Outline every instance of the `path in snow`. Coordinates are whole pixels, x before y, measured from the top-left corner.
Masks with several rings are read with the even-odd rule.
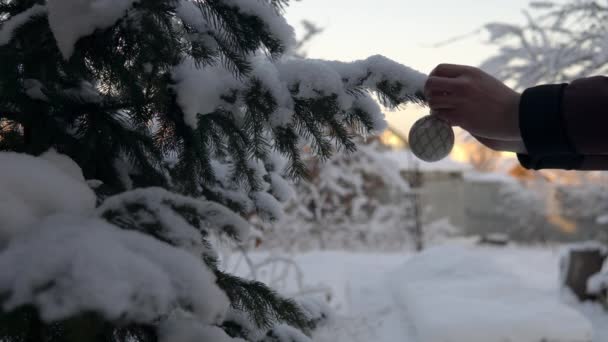
[[[410,330],[406,318],[399,303],[394,300],[394,296],[389,292],[391,279],[390,274],[394,267],[384,264],[382,265],[366,265],[365,270],[360,268],[357,272],[366,274],[357,281],[352,283],[347,298],[349,304],[348,311],[363,318],[367,318],[370,328],[367,341],[411,341]]]
[[[418,342],[503,342],[507,341],[528,342],[550,341],[555,342],[591,342],[593,329],[590,322],[584,316],[561,301],[558,290],[556,273],[557,257],[545,259],[543,253],[517,248],[487,248],[475,246],[443,246],[429,249],[413,257],[393,275],[395,281],[391,283],[395,301],[405,308],[406,318],[416,328],[412,332]]]
[[[305,273],[307,282],[312,284],[321,283],[329,284],[334,296],[332,301],[340,314],[335,323],[326,331],[321,331],[314,341],[323,342],[340,342],[344,341],[363,342],[410,342],[409,334],[401,308],[395,305],[394,299],[388,291],[391,272],[404,264],[408,257],[404,254],[358,254],[338,252],[322,252],[305,254],[297,256],[297,261]]]

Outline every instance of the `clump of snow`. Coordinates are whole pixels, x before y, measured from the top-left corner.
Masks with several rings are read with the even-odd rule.
[[[281,76],[275,65],[267,60],[265,57],[257,56],[251,59],[254,67],[252,74],[252,78],[259,80],[271,93],[277,104],[277,109],[270,115],[270,124],[274,127],[279,127],[286,126],[291,123],[294,112],[294,104],[291,95],[285,83],[281,80]]]
[[[139,189],[131,192],[121,194],[107,199],[98,210],[102,216],[109,214],[128,213],[134,209],[127,209],[140,205],[146,209],[136,214],[134,219],[138,225],[154,224],[157,223],[161,226],[157,234],[161,234],[165,239],[182,248],[193,253],[195,255],[202,256],[209,250],[202,244],[203,238],[202,233],[196,228],[192,226],[171,207],[185,203],[172,201],[173,198],[182,198],[159,189]]]
[[[608,274],[605,272],[601,272],[597,274],[596,274],[589,278],[588,282],[587,283],[587,291],[591,294],[599,294],[608,289]]]
[[[269,219],[276,220],[280,219],[283,215],[283,206],[272,195],[266,192],[258,191],[260,192],[254,192],[251,196],[258,211],[263,217]]]
[[[189,34],[187,38],[192,41],[195,41],[202,44],[210,49],[218,49],[218,44],[213,35],[216,31],[208,21],[202,11],[200,2],[195,0],[179,0],[175,8],[176,15],[183,23],[196,32]],[[149,73],[151,70],[149,71],[145,71]]]
[[[24,86],[26,94],[27,95],[32,99],[44,101],[48,101],[48,97],[46,96],[42,90],[44,87],[42,83],[38,80],[34,79],[25,79],[24,82]]]
[[[277,64],[281,79],[285,83],[289,89],[296,89],[295,97],[306,99],[310,99],[317,98],[321,95],[328,96],[334,94],[338,96],[338,102],[341,107],[350,108],[352,105],[354,98],[346,93],[344,87],[341,76],[329,63],[319,60],[290,59]]]
[[[51,149],[41,155],[40,154],[40,158],[49,162],[61,170],[67,175],[71,177],[75,180],[81,182],[85,182],[85,178],[80,167],[77,163],[67,156],[59,153],[55,149]]]
[[[298,304],[302,310],[305,314],[307,318],[315,323],[315,329],[317,329],[321,326],[326,325],[333,317],[333,311],[326,302],[322,301],[319,299],[312,297],[305,297],[298,300]]]
[[[196,199],[172,193],[162,188],[145,188],[122,193],[105,200],[97,210],[100,216],[111,212],[124,213],[130,205],[137,204],[145,207],[148,212],[155,215],[165,230],[161,232],[166,238],[180,246],[185,247],[189,250],[196,250],[200,248],[201,236],[199,231],[188,223],[185,219],[177,214],[173,208],[188,208],[192,210],[211,228],[216,229],[220,232],[229,232],[236,240],[245,241],[250,231],[250,224],[240,216],[229,209],[217,203],[200,199]],[[139,219],[145,224],[147,217],[142,215]]]
[[[393,84],[400,83],[404,86],[399,97],[400,98],[405,98],[414,94],[422,92],[427,79],[426,75],[380,55],[376,55],[358,63],[363,64],[369,71],[372,75],[365,81],[366,86],[375,88],[377,84],[383,80],[386,80]]]
[[[137,0],[47,0],[49,25],[54,36],[60,51],[65,59],[69,59],[73,53],[76,42],[81,38],[91,34],[97,29],[104,29],[109,27],[118,21]]]
[[[198,115],[210,114],[223,105],[228,105],[222,98],[223,95],[227,95],[231,89],[240,89],[242,85],[241,81],[237,80],[231,72],[221,66],[215,66],[197,67],[194,61],[186,59],[173,69],[173,80],[177,83],[173,86],[177,94],[177,102],[184,113],[186,123],[193,128],[198,127]]]
[[[206,19],[203,15],[201,10],[198,6],[194,1],[186,0],[179,0],[175,9],[176,14],[185,24],[194,28],[200,32],[204,32],[210,29],[209,25]]]
[[[232,176],[231,165],[214,159],[210,161],[216,179],[219,184],[210,188],[215,192],[221,195],[225,199],[238,205],[242,211],[247,212],[255,210],[253,202],[249,196],[248,191],[238,187],[234,182],[234,178]]]
[[[361,96],[355,100],[353,106],[355,109],[359,109],[366,113],[370,114],[371,118],[373,121],[373,131],[377,133],[382,132],[388,128],[388,124],[385,119],[385,115],[378,104],[374,99],[369,96]]]
[[[16,30],[33,18],[33,17],[38,16],[45,14],[47,10],[46,6],[37,4],[30,8],[18,14],[13,16],[2,24],[0,27],[0,46],[6,45],[12,40],[15,29]]]
[[[291,123],[294,115],[294,98],[303,99],[317,99],[323,96],[336,98],[337,112],[353,110],[361,110],[368,114],[373,124],[373,131],[380,132],[386,128],[385,118],[379,106],[369,94],[361,90],[377,91],[380,83],[386,80],[391,86],[401,84],[402,88],[396,96],[404,102],[421,92],[426,76],[381,56],[376,56],[366,60],[349,63],[289,58],[276,62],[271,61],[265,56],[254,55],[249,58],[253,68],[247,79],[238,79],[232,72],[221,66],[197,66],[193,60],[186,59],[173,69],[174,88],[177,94],[177,101],[184,113],[186,122],[192,127],[197,127],[198,115],[210,114],[220,108],[232,111],[238,117],[242,115],[240,103],[229,103],[225,100],[227,95],[246,91],[250,81],[257,80],[268,90],[276,104],[274,112],[270,114],[269,124],[273,127],[281,127]]]
[[[271,338],[270,341],[285,342],[313,342],[310,338],[304,334],[299,330],[295,328],[285,324],[281,324],[273,328],[272,332],[270,334]]]
[[[82,312],[95,312],[110,320],[123,319],[134,322],[150,323],[180,308],[187,310],[204,323],[216,323],[221,319],[229,305],[227,297],[215,283],[215,277],[199,258],[139,232],[123,230],[98,219],[79,218],[68,216],[54,216],[42,222],[33,230],[14,239],[0,255],[0,291],[3,295],[2,308],[9,311],[23,305],[31,304],[37,307],[43,319],[47,321],[61,320]]]
[[[159,342],[200,342],[204,341],[215,342],[246,342],[239,338],[232,338],[226,334],[223,330],[217,327],[203,324],[199,321],[190,317],[174,317],[174,316],[162,322],[158,330],[159,334]]]
[[[295,196],[295,191],[292,185],[287,181],[279,174],[275,172],[272,172],[268,175],[270,176],[271,188],[272,193],[279,201],[283,202],[287,202]]]
[[[29,226],[49,216],[59,213],[78,215],[87,215],[95,209],[96,197],[85,181],[80,168],[69,158],[51,151],[38,158],[23,154],[4,152],[0,152],[0,216],[0,245]]]
[[[82,80],[78,87],[65,89],[64,92],[67,95],[73,98],[81,101],[87,103],[99,103],[103,100],[101,95],[94,85],[87,81]]]
[[[560,302],[554,292],[536,287],[525,278],[501,264],[501,260],[495,260],[490,249],[482,249],[474,250],[461,247],[441,247],[428,250],[410,259],[394,277],[394,286],[399,302],[403,304],[408,317],[411,321],[419,342],[497,342],[510,341],[527,342],[550,341],[560,342],[581,341],[591,341],[592,327],[585,317]]]
[[[225,4],[238,7],[242,13],[260,18],[264,23],[270,33],[275,39],[276,37],[287,50],[295,46],[296,42],[295,33],[294,29],[287,23],[286,19],[282,16],[266,1],[238,0],[222,0]]]
[[[404,100],[411,97],[415,94],[422,93],[427,77],[426,75],[408,67],[380,55],[376,55],[363,60],[356,61],[348,63],[334,61],[330,62],[325,62],[333,69],[337,71],[348,86],[360,86],[376,91],[379,83],[386,81],[391,85],[399,83],[403,86],[397,98]]]

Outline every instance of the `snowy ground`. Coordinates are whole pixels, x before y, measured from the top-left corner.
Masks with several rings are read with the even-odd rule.
[[[567,305],[560,295],[558,283],[558,248],[529,248],[519,247],[497,248],[478,247],[468,242],[458,242],[431,252],[424,260],[410,253],[394,254],[371,254],[340,252],[317,252],[295,255],[293,259],[301,272],[299,282],[296,271],[285,278],[286,269],[260,270],[258,276],[261,280],[275,279],[275,284],[288,294],[315,292],[329,301],[339,314],[329,329],[320,332],[315,341],[325,342],[334,341],[414,342],[459,341],[459,335],[471,342],[471,338],[484,337],[483,333],[470,334],[470,330],[475,326],[479,329],[486,329],[488,337],[485,341],[493,341],[491,335],[514,333],[509,336],[515,342],[523,342],[526,337],[531,341],[541,330],[561,342],[587,342],[592,329],[593,342],[608,342],[608,316],[600,307],[592,305]],[[449,283],[430,289],[427,285],[458,279],[459,274],[472,282]],[[416,283],[407,279],[426,271],[428,283]],[[427,291],[441,291],[445,297],[436,300],[423,292]],[[253,263],[266,258],[267,254],[253,254]],[[423,268],[428,270],[415,269],[430,259],[431,263]],[[458,319],[460,323],[445,326],[450,319]],[[445,310],[449,307],[453,308],[459,299],[461,304],[457,310]],[[241,263],[238,271],[244,275],[247,268]],[[437,334],[432,329],[444,327],[445,332]],[[463,263],[477,265],[472,267],[461,267]],[[282,274],[278,283],[273,274]],[[478,297],[470,297],[477,291],[482,294]],[[445,294],[446,290],[455,292],[452,296]],[[445,258],[456,253],[461,257]],[[501,287],[497,284],[511,282]],[[471,283],[475,291],[471,292]]]

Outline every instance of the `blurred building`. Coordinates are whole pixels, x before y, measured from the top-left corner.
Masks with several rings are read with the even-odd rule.
[[[418,160],[408,149],[386,152],[399,166],[403,177],[419,192],[423,219],[425,223],[447,218],[453,226],[464,227],[467,225],[465,204],[466,200],[464,174],[472,168],[468,165],[456,162],[450,159],[446,159],[436,163],[429,163]]]

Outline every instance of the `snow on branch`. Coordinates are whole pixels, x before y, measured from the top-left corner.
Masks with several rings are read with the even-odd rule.
[[[288,59],[274,63],[263,58],[255,58],[251,60],[254,67],[250,78],[246,79],[236,76],[229,70],[221,66],[198,67],[194,61],[186,59],[174,69],[173,74],[178,101],[184,113],[186,121],[191,127],[196,128],[198,115],[212,114],[220,108],[238,112],[241,108],[243,94],[255,84],[252,80],[258,80],[268,91],[275,108],[269,119],[271,127],[279,127],[291,123],[295,111],[294,104],[297,99],[319,99],[325,97],[335,97],[336,113],[345,112],[357,108],[364,110],[372,117],[374,122],[384,122],[384,116],[378,106],[362,105],[371,99],[368,92],[375,92],[386,106],[395,107],[410,102],[423,103],[422,92],[427,76],[382,56],[374,56],[367,59],[348,63],[344,62],[300,59]]]
[[[44,321],[52,321],[65,319],[84,312],[95,312],[110,320],[125,319],[130,322],[151,323],[170,314],[178,308],[191,313],[202,322],[212,324],[222,317],[229,305],[226,295],[215,285],[215,276],[197,257],[139,232],[122,230],[101,220],[64,216],[55,216],[44,221],[33,231],[15,238],[0,255],[0,288],[2,309],[10,311],[23,305],[36,305]]]
[[[196,199],[172,193],[162,188],[145,188],[121,193],[105,200],[97,210],[100,216],[121,226],[146,232],[151,234],[162,240],[190,250],[202,247],[203,235],[208,231],[215,231],[219,233],[227,234],[239,241],[245,241],[249,231],[249,223],[231,210],[217,203],[200,199]]]
[[[53,151],[49,151],[38,158],[23,154],[4,152],[0,152],[0,210],[0,247],[15,236],[24,232],[31,226],[48,217],[59,213],[77,215],[86,215],[92,212],[95,206],[95,195],[87,185],[80,169],[75,163],[68,158],[60,155]]]
[[[46,6],[36,4],[27,10],[20,13],[1,23],[0,30],[0,47],[9,43],[13,36],[14,31],[33,18],[42,15],[46,13]]]
[[[47,3],[49,24],[62,54],[65,59],[69,59],[73,53],[76,42],[81,38],[90,35],[97,29],[105,29],[115,24],[137,0],[98,0],[94,1],[88,0],[49,0]]]

